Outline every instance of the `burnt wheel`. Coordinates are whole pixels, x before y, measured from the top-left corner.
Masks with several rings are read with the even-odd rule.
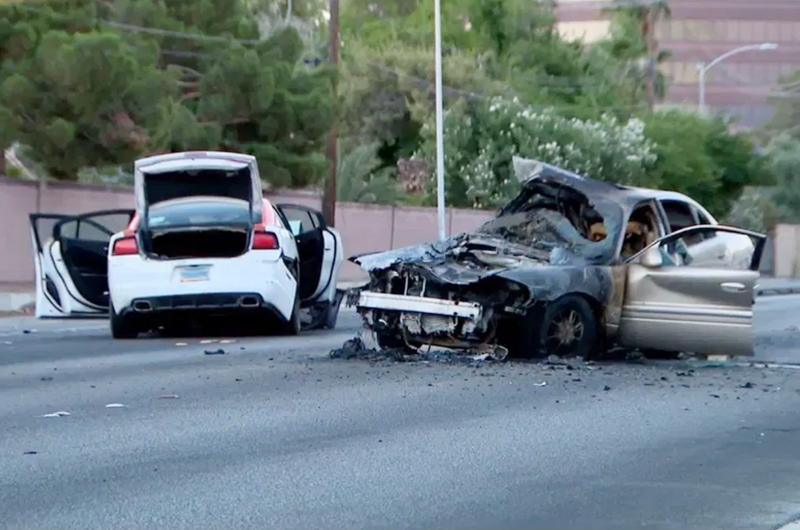
[[[547,356],[554,355],[564,357],[578,356],[589,359],[596,349],[598,337],[598,328],[597,321],[590,305],[584,298],[576,295],[568,295],[548,305],[545,309],[539,330],[539,342],[543,351]]]
[[[376,332],[375,335],[378,346],[383,350],[408,349],[403,339],[393,334],[385,332]]]

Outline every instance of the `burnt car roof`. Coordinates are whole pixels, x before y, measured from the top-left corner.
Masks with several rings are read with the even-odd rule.
[[[679,200],[696,206],[712,219],[714,218],[704,207],[686,195],[674,191],[627,186],[593,179],[538,160],[514,157],[514,169],[522,185],[541,179],[550,180],[560,180],[566,185],[580,191],[593,201],[599,196],[603,196],[623,207],[626,218],[641,201],[658,199],[663,200]]]

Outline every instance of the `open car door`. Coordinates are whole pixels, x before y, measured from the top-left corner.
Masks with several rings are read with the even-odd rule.
[[[108,243],[112,235],[125,229],[134,214],[134,210],[105,210],[74,216],[55,214],[31,214],[30,219],[36,280],[36,317],[41,318],[57,318],[103,316],[108,315]]]
[[[716,225],[701,225],[682,229],[656,241],[630,259],[627,274],[627,284],[620,323],[619,338],[623,346],[672,352],[689,352],[700,354],[753,355],[752,322],[755,285],[759,277],[759,266],[766,239],[765,235],[731,227]],[[696,262],[692,255],[692,246],[696,241],[723,234],[726,245],[723,257],[716,261],[707,259],[702,254]]]
[[[276,206],[289,223],[296,240],[300,264],[300,295],[302,307],[307,307],[320,303],[333,303],[336,299],[336,286],[343,255],[341,236],[333,229],[328,227],[321,212],[300,205],[282,204]]]

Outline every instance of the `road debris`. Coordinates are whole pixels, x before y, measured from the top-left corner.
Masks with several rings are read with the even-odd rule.
[[[22,454],[27,455],[35,455],[39,453],[36,451],[27,451]]]
[[[543,381],[539,383],[536,383],[532,386],[539,387],[543,387],[547,385],[547,382],[545,381]]]
[[[159,396],[159,399],[177,399],[179,396],[175,394],[163,394]]]
[[[222,355],[226,354],[225,350],[221,349],[217,349],[219,350],[205,350],[205,355]]]
[[[53,381],[53,377],[49,376],[44,376],[39,379],[42,381]]]
[[[70,413],[69,413],[65,411],[61,411],[53,413],[49,414],[46,414],[41,417],[45,418],[50,418],[61,417],[70,416]]]
[[[123,404],[119,403],[110,403],[105,406],[105,408],[126,408],[127,406]]]
[[[333,359],[357,359],[375,361],[386,360],[396,362],[406,362],[410,363],[417,362],[428,363],[432,362],[450,364],[469,364],[479,367],[485,362],[504,362],[508,355],[508,350],[502,346],[486,345],[468,351],[424,348],[418,350],[405,348],[389,348],[383,349],[369,348],[359,336],[352,339],[345,341],[341,347],[330,351],[329,356]]]

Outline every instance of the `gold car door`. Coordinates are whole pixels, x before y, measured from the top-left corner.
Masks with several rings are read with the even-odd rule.
[[[753,355],[752,324],[754,289],[759,276],[758,270],[766,236],[745,230],[719,225],[701,225],[683,229],[657,240],[628,261],[627,282],[620,321],[619,341],[622,346],[676,352],[689,352],[703,354]],[[704,260],[694,264],[686,242],[712,234],[725,233],[725,262],[714,263]]]

